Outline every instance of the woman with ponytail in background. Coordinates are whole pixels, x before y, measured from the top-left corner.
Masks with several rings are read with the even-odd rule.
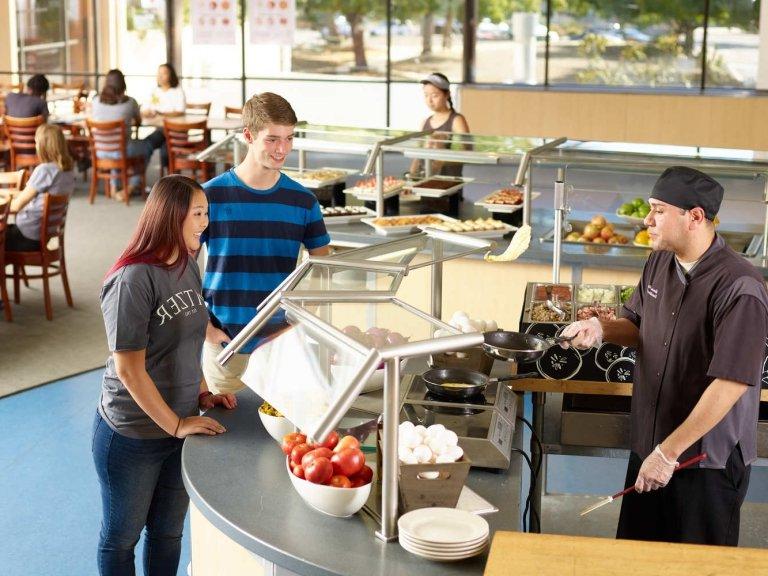
[[[450,92],[450,82],[446,76],[438,72],[434,72],[422,80],[425,102],[432,113],[424,122],[421,128],[422,131],[431,130],[435,132],[429,139],[429,146],[435,148],[450,148],[450,133],[466,133],[470,131],[466,118],[455,110]],[[461,176],[462,172],[462,163],[447,162],[432,160],[431,165],[432,175]],[[423,161],[415,160],[411,163],[410,174],[415,176],[423,171]]]

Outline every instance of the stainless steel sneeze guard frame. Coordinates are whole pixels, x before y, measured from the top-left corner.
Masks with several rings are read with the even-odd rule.
[[[469,253],[487,251],[493,246],[493,242],[435,230],[423,232],[408,237],[377,245],[374,250],[366,249],[351,251],[353,257],[309,257],[263,301],[254,317],[216,358],[222,365],[253,338],[279,310],[285,311],[286,320],[304,328],[322,346],[353,351],[362,360],[351,379],[342,383],[341,394],[329,403],[311,431],[314,436],[323,437],[332,431],[357,398],[366,382],[384,360],[384,379],[382,503],[381,525],[375,536],[386,541],[392,541],[397,536],[398,472],[397,442],[399,415],[400,363],[402,359],[424,356],[479,346],[485,340],[481,332],[461,334],[437,317],[428,314],[396,298],[395,294],[403,277],[412,269],[433,265],[439,273],[432,274],[432,309],[439,314],[441,289],[441,262],[459,257],[467,251],[444,258],[443,247],[447,244],[469,248]],[[427,329],[425,336],[415,341],[374,347],[359,342],[328,321],[323,312],[330,318],[333,304],[337,306],[351,305],[394,306],[401,311],[422,330]],[[330,267],[341,270],[377,272],[393,275],[392,290],[297,290],[303,279],[312,275],[315,269],[321,274]],[[426,247],[433,242],[430,261],[411,266],[412,259]],[[393,254],[398,258],[402,255],[406,261],[395,263],[366,260],[365,256],[380,258]],[[433,338],[434,329],[448,329],[453,335]],[[275,350],[264,348],[269,355]]]

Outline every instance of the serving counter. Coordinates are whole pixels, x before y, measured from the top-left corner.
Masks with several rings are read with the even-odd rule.
[[[336,575],[341,576],[482,574],[488,554],[455,563],[431,562],[408,553],[395,542],[385,543],[373,536],[378,523],[362,511],[347,520],[326,516],[307,506],[293,489],[285,465],[285,458],[279,446],[265,431],[257,415],[260,399],[248,388],[238,394],[238,408],[232,411],[217,408],[208,413],[226,427],[227,433],[215,437],[191,436],[185,442],[182,458],[182,471],[185,485],[191,499],[192,545],[192,574],[231,576],[267,574]],[[518,506],[519,476],[513,475],[514,468],[501,473],[471,470],[467,483],[475,492],[498,507],[500,511],[483,517],[488,520],[492,534],[499,530],[513,531],[519,528]]]

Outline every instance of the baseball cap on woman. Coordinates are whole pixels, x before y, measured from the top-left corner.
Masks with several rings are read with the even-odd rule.
[[[442,90],[449,90],[450,84],[447,78],[443,75],[439,73],[433,73],[428,76],[420,81],[421,84],[430,84]]]

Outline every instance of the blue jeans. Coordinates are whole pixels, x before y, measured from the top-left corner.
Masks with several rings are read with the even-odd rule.
[[[92,452],[101,490],[103,516],[98,549],[98,566],[100,576],[134,576],[134,549],[146,525],[146,538],[143,557],[144,576],[176,576],[180,557],[183,526],[189,500],[182,481],[181,468],[181,455],[183,440],[174,438],[145,440],[129,438],[113,431],[97,412],[93,429]]]

